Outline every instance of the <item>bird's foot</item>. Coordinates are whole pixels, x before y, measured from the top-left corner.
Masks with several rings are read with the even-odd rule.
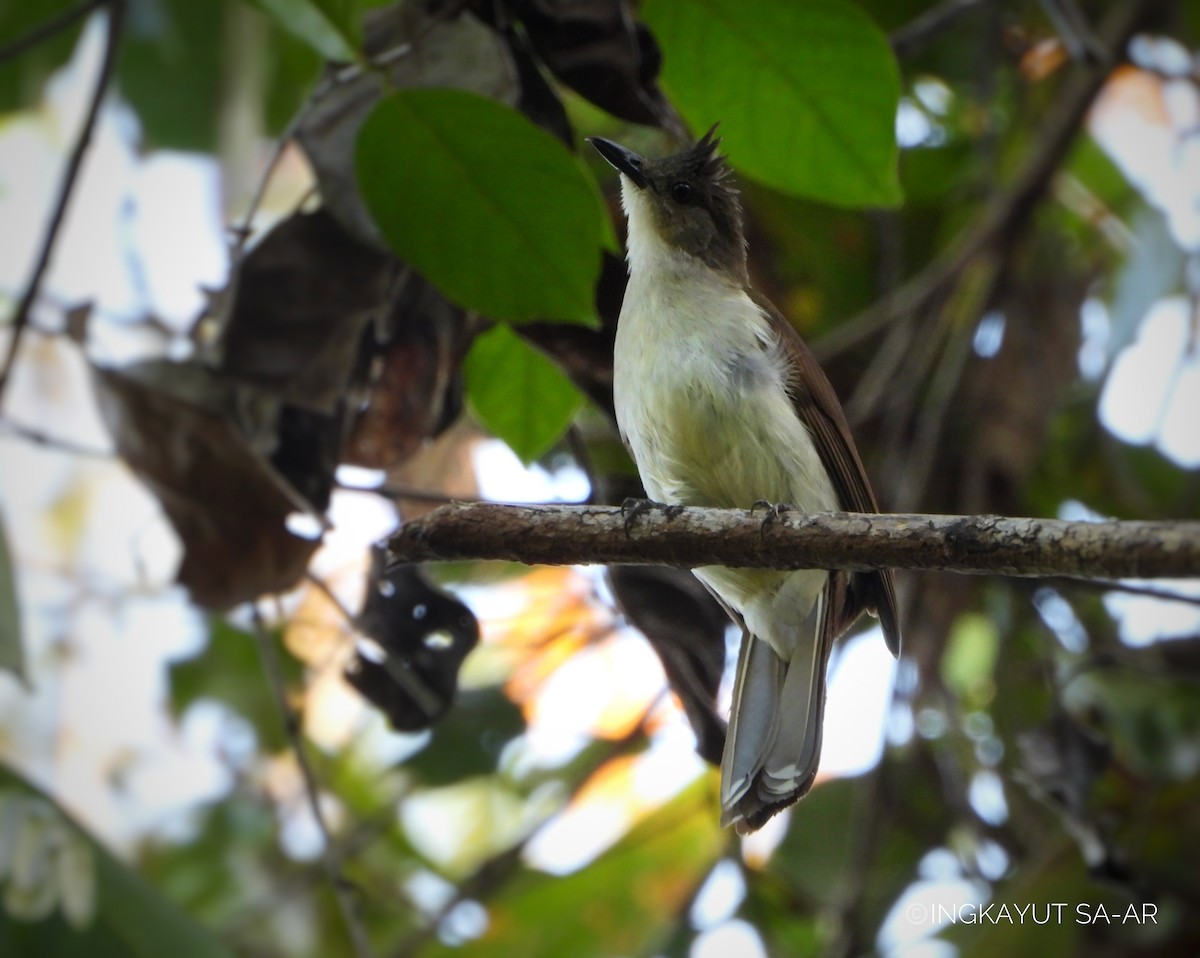
[[[750,509],[751,515],[759,508],[765,509],[765,514],[760,525],[760,536],[765,536],[766,529],[781,517],[784,513],[794,510],[794,506],[788,503],[773,503],[762,499],[754,501]]]
[[[624,526],[626,537],[630,535],[633,526],[642,515],[655,509],[662,509],[668,519],[676,518],[686,507],[680,504],[668,504],[654,501],[650,499],[629,497],[624,500],[620,508],[624,519]]]

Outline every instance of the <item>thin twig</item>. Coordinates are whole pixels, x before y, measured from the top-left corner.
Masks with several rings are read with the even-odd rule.
[[[376,495],[389,500],[404,499],[442,504],[455,504],[492,501],[453,495],[439,491],[418,489],[411,487],[388,484],[361,486],[343,482],[335,479],[335,487],[344,491]],[[548,505],[591,505],[591,499],[579,500],[565,500],[557,499],[534,503],[519,503],[513,502],[507,504]]]
[[[293,136],[296,120],[293,119],[277,140],[265,169],[259,179],[246,212],[240,224],[232,228],[233,236],[233,245],[232,256],[234,263],[231,272],[235,272],[244,254],[246,244],[253,232],[253,220],[262,204],[271,178]]]
[[[893,293],[814,343],[812,348],[817,359],[823,362],[864,342],[900,318],[920,312],[933,301],[946,293],[961,273],[982,251],[1013,236],[1024,224],[1074,142],[1076,132],[1109,76],[1107,69],[1090,68],[1066,88],[1034,141],[1038,144],[1013,182],[967,230],[927,267]],[[1129,38],[1163,0],[1143,0],[1116,8],[1103,29],[1110,62],[1116,62]]]
[[[252,930],[280,908],[281,903],[292,900],[325,880],[323,872],[315,868],[304,868],[284,875],[252,902],[240,906],[237,912],[222,924],[220,931],[222,939],[235,942],[250,935]],[[336,845],[336,856],[341,862],[356,857],[397,824],[396,808],[408,797],[412,787],[406,786],[386,797],[380,809],[367,818],[359,822],[351,833],[343,837]]]
[[[337,88],[358,79],[368,72],[380,72],[412,53],[428,31],[424,31],[409,41],[404,41],[360,62],[349,64],[331,72],[317,82],[307,98],[276,140],[272,153],[241,223],[233,228],[234,240],[234,272],[244,253],[246,243],[253,234],[253,220],[262,204],[271,178],[288,146],[311,108]],[[441,22],[440,17],[434,24]]]
[[[356,628],[356,618],[353,614],[333,591],[327,582],[310,571],[305,571],[304,578],[319,591],[335,607],[346,623],[352,628]]]
[[[0,64],[20,55],[55,34],[67,28],[99,7],[106,4],[110,0],[86,0],[78,6],[64,11],[46,20],[31,30],[0,48]]]
[[[1089,591],[1116,592],[1171,602],[1176,602],[1200,606],[1200,595],[1189,595],[1162,588],[1109,579],[1086,579],[1067,576],[1048,579],[1044,584],[1050,586],[1083,588]]]
[[[404,41],[374,56],[368,58],[363,62],[352,63],[344,66],[327,75],[313,90],[311,98],[314,101],[324,98],[337,87],[353,82],[369,72],[376,72],[408,56],[414,50],[414,42]]]
[[[289,704],[281,666],[274,646],[259,611],[256,606],[253,611],[254,632],[264,673],[282,718],[286,734],[301,772],[308,804],[322,838],[322,864],[353,945],[356,958],[375,958],[365,927],[360,917],[352,886],[342,873],[335,845],[321,806],[318,780],[308,757],[296,714]]]
[[[926,45],[951,26],[962,16],[989,0],[948,0],[943,3],[922,13],[910,22],[892,32],[889,39],[895,55],[900,58],[912,56],[924,49]]]
[[[1104,63],[1109,52],[1092,31],[1087,18],[1075,0],[1042,0],[1041,5],[1054,26],[1063,45],[1074,60]]]
[[[335,487],[344,491],[365,493],[379,496],[388,500],[405,499],[442,504],[463,501],[462,497],[452,496],[446,493],[432,490],[425,490],[388,484],[383,484],[371,486],[360,486],[343,482],[335,479]]]
[[[13,369],[22,336],[29,321],[31,310],[38,297],[42,281],[49,265],[53,249],[86,153],[90,143],[103,99],[114,72],[125,11],[125,0],[104,0],[109,19],[103,58],[83,124],[69,158],[56,203],[29,282],[13,316],[7,354],[0,370],[0,407]]]
[[[5,433],[47,448],[73,455],[90,458],[113,459],[115,455],[114,451],[81,445],[15,422],[8,417],[1,417],[0,422],[0,435]]]

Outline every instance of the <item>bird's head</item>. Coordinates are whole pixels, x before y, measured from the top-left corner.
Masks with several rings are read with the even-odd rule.
[[[699,141],[681,152],[661,158],[645,158],[612,141],[597,137],[588,138],[593,146],[621,175],[623,205],[629,222],[629,250],[632,264],[642,248],[650,255],[662,251],[674,251],[694,258],[744,284],[746,280],[746,253],[741,204],[726,161],[718,152],[720,140],[714,137],[715,125]]]

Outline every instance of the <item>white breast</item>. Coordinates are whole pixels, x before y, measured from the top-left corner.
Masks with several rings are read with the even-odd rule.
[[[659,501],[722,507],[748,507],[756,501],[787,502],[806,512],[838,509],[837,499],[806,428],[798,418],[786,391],[787,365],[767,319],[742,288],[731,287],[714,271],[679,253],[673,263],[660,258],[654,269],[633,269],[617,333],[614,363],[614,394],[618,423],[634,457],[648,494]]]

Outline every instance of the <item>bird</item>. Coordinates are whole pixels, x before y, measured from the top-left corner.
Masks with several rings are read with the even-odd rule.
[[[749,281],[742,201],[714,128],[681,152],[658,158],[644,157],[611,140],[592,136],[588,141],[619,174],[629,276],[615,335],[613,392],[617,424],[650,500],[670,505],[752,509],[765,501],[773,510],[879,512],[878,505],[836,393],[799,333]],[[721,768],[721,824],[748,834],[806,794],[814,782],[821,751],[827,664],[835,641],[866,610],[878,616],[889,651],[900,656],[901,636],[891,570],[861,572],[752,569],[704,566],[692,570],[742,631]]]

